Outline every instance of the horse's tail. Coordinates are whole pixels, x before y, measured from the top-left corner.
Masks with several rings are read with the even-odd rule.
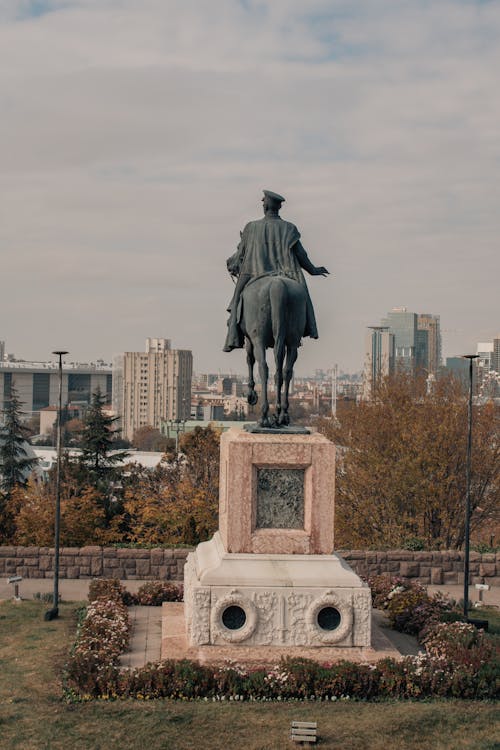
[[[270,297],[271,317],[273,336],[275,343],[275,349],[285,347],[287,328],[286,324],[287,318],[287,303],[288,293],[285,280],[281,278],[275,278],[270,286]]]

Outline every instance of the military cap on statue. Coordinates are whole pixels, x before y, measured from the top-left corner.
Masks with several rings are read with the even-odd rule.
[[[263,190],[264,196],[269,198],[275,201],[280,203],[285,202],[285,198],[278,194],[274,192],[267,190]]]

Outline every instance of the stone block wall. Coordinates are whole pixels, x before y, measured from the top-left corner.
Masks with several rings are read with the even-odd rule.
[[[383,551],[337,551],[361,577],[369,577],[382,574],[416,580],[427,585],[450,585],[463,584],[464,553],[459,551],[438,551],[432,552],[397,550]],[[470,552],[470,562],[469,567],[471,584],[484,582],[490,585],[500,585],[500,553],[484,553]]]
[[[111,577],[126,580],[163,580],[182,581],[185,561],[190,549],[132,549],[92,546],[78,548],[60,548],[60,578],[76,578]],[[338,552],[360,576],[365,577],[384,574],[417,580],[424,584],[444,585],[463,584],[464,553],[455,551],[429,552],[415,552],[403,550],[392,550],[383,552],[371,551],[339,550]],[[19,575],[25,578],[53,578],[54,552],[52,548],[42,547],[0,546],[0,578]],[[470,584],[483,582],[493,585],[500,585],[500,553],[485,553],[470,552]]]
[[[182,581],[184,565],[189,549],[131,549],[95,546],[87,546],[81,548],[61,547],[60,552],[59,568],[61,578],[117,578],[125,580],[163,580]],[[54,548],[41,547],[0,546],[0,577],[7,577],[19,574],[25,578],[52,578],[54,567]]]

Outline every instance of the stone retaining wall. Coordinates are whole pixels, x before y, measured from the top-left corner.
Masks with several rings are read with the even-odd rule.
[[[80,578],[107,577],[132,580],[166,580],[181,581],[186,557],[189,551],[185,549],[128,549],[94,546],[88,546],[80,548],[70,548],[64,547],[60,549],[59,569],[61,578]],[[18,575],[28,578],[52,578],[54,566],[54,548],[40,547],[0,546],[0,577]]]
[[[129,549],[93,546],[78,548],[60,548],[60,578],[114,577],[126,580],[165,580],[182,581],[184,564],[189,549]],[[463,552],[450,551],[436,552],[414,552],[402,550],[393,550],[385,552],[365,551],[338,551],[342,556],[361,577],[385,574],[418,580],[423,584],[450,585],[463,583]],[[47,547],[0,546],[0,578],[19,574],[25,578],[53,578],[54,550]],[[493,585],[500,585],[500,553],[481,554],[470,552],[470,584],[483,582]]]
[[[464,553],[456,551],[416,552],[402,550],[391,550],[386,552],[366,551],[337,551],[360,576],[365,577],[386,574],[417,580],[424,584],[443,585],[463,584]],[[469,581],[472,584],[484,582],[493,585],[500,585],[500,553],[484,553],[470,552]]]

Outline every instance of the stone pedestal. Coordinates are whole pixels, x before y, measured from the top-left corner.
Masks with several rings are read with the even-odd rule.
[[[219,511],[219,528],[222,542],[227,552],[242,553],[330,554],[333,550],[335,446],[323,436],[316,434],[307,435],[255,434],[232,429],[221,436]]]
[[[369,588],[333,550],[335,449],[332,443],[319,434],[255,434],[231,429],[221,437],[220,529],[211,541],[201,544],[188,557],[185,569],[185,618],[188,643],[192,646],[230,646],[329,647],[356,648],[370,646],[371,601]]]

